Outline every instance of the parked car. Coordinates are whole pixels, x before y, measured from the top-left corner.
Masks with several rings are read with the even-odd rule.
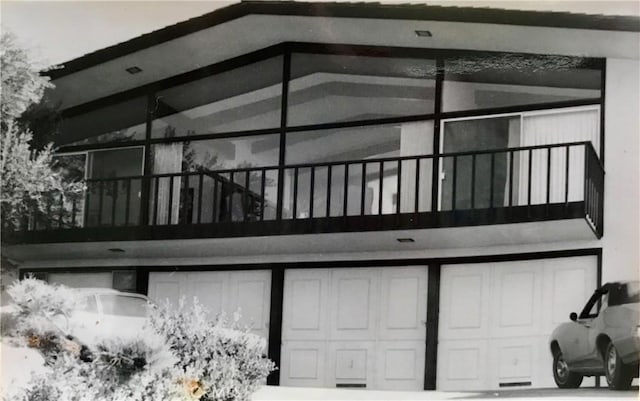
[[[81,302],[79,308],[67,319],[61,319],[56,323],[65,333],[74,337],[84,344],[91,345],[102,339],[117,337],[122,338],[133,338],[141,333],[149,315],[151,302],[147,297],[143,295],[102,288],[82,288],[76,290],[80,295]]]
[[[557,327],[551,335],[550,348],[553,355],[553,375],[558,388],[576,388],[580,386],[584,376],[605,376],[610,389],[621,390],[630,388],[634,377],[638,377],[638,371],[640,355],[640,281],[607,283],[595,291],[579,315],[574,312],[570,313],[570,321]]]

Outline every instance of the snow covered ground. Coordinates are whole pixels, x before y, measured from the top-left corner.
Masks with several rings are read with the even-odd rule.
[[[312,388],[264,386],[251,396],[251,401],[266,401],[321,400],[325,401],[338,400],[406,401],[411,400],[487,400],[506,399],[510,401],[522,401],[544,399],[590,401],[619,398],[628,399],[638,399],[638,389],[636,386],[633,391],[619,392],[610,391],[606,388],[581,388],[573,390],[547,389],[531,389],[489,392],[451,392],[429,391],[412,392],[404,391],[378,391],[358,389]],[[42,372],[46,369],[43,365],[43,359],[37,351],[22,347],[18,348],[10,344],[6,337],[2,342],[0,350],[0,387],[2,395],[11,394],[10,390],[26,385],[30,375],[29,371]]]
[[[379,391],[359,389],[309,388],[268,386],[264,386],[252,395],[252,401],[291,400],[401,400],[442,400],[466,398],[470,396],[479,395],[479,393],[455,393],[432,391],[417,392],[403,391]]]
[[[638,399],[638,387],[631,391],[619,392],[611,391],[606,388],[581,388],[573,390],[547,389],[534,389],[488,392],[451,392],[429,391],[416,392],[398,391],[378,391],[355,389],[307,388],[265,386],[252,395],[252,401],[265,401],[322,400],[383,400],[387,401],[400,400],[468,400],[472,401],[479,400],[490,400],[503,399],[511,401],[523,401],[545,399],[590,401],[621,398],[626,399]]]
[[[32,373],[38,373],[45,372],[44,360],[39,352],[33,349],[22,347],[17,347],[10,343],[8,338],[3,338],[0,347],[0,394],[6,396],[19,388],[23,388],[27,385]]]

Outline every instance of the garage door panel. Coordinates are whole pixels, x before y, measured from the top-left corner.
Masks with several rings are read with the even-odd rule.
[[[559,323],[567,321],[569,312],[580,308],[596,286],[597,260],[594,256],[443,266],[440,297],[441,301],[438,355],[438,390],[479,390],[521,387],[554,387],[548,341],[551,332]],[[481,318],[469,317],[468,323],[461,311],[466,310],[486,315]],[[476,362],[476,358],[483,358],[487,361],[486,372],[476,370],[483,362]],[[481,326],[486,323],[490,330],[482,332],[476,329],[479,321]],[[486,342],[486,347],[474,346],[480,338]],[[481,306],[475,308],[470,304],[475,301]]]
[[[332,339],[339,340],[362,340],[375,339],[375,321],[374,312],[378,294],[376,270],[368,269],[337,269],[332,272],[331,295],[333,306],[330,311],[331,333]]]
[[[425,338],[426,330],[426,313],[427,271],[426,267],[413,267],[409,268],[402,268],[386,269],[382,271],[380,306],[381,312],[381,317],[379,329],[379,338],[391,340],[419,340]]]
[[[209,319],[213,321],[223,311],[231,321],[234,317],[234,313],[240,309],[241,317],[240,324],[250,326],[253,333],[268,339],[268,324],[270,304],[270,270],[258,270],[254,271],[176,272],[150,272],[149,277],[149,295],[152,300],[160,301],[167,299],[176,306],[182,296],[190,303],[194,297],[209,311]]]
[[[491,316],[491,326],[488,335],[493,338],[502,338],[516,336],[526,336],[542,334],[540,327],[543,277],[542,271],[545,263],[541,261],[522,261],[491,264],[492,274],[492,279],[491,303],[492,307]]]
[[[570,312],[579,312],[596,288],[597,274],[595,257],[590,256],[563,258],[561,265],[553,259],[545,261],[545,290],[543,302],[544,309],[549,312],[544,322],[545,331],[551,331],[560,324],[568,321]]]
[[[491,365],[495,367],[492,371],[491,383],[494,383],[494,387],[507,387],[511,388],[520,387],[533,387],[538,386],[536,368],[538,365],[539,344],[537,336],[512,339],[504,339],[500,341],[492,341],[490,354],[492,358]]]
[[[231,311],[239,310],[241,315],[240,323],[249,326],[255,334],[268,338],[268,327],[270,307],[271,276],[269,271],[248,271],[244,272],[236,272],[230,273],[230,293],[228,307]]]
[[[440,320],[439,331],[441,337],[450,339],[463,338],[484,338],[488,335],[489,325],[489,301],[487,296],[490,292],[490,271],[483,269],[479,269],[474,265],[456,265],[443,270],[442,282],[447,291],[441,292],[440,299]]]
[[[379,388],[385,390],[415,390],[421,388],[423,382],[424,372],[425,341],[379,341],[377,345],[376,355],[378,356],[376,371],[378,376],[376,382],[379,383]]]
[[[157,272],[149,274],[149,286],[148,295],[151,299],[160,304],[164,303],[168,301],[173,305],[177,305],[182,295],[186,293],[185,282],[185,276],[174,272]]]
[[[228,275],[223,272],[197,272],[191,273],[184,277],[187,281],[188,293],[193,294],[197,297],[199,303],[205,307],[209,311],[208,319],[213,320],[223,312],[230,313],[233,311],[226,310],[225,299],[227,298],[225,282],[228,280]],[[194,296],[186,296],[185,298],[190,302]]]
[[[283,385],[348,386],[363,386],[374,389],[393,389],[420,390],[424,386],[425,327],[422,322],[426,317],[427,266],[410,267],[307,269],[286,270],[285,278],[283,318],[283,349],[287,350],[282,363]],[[324,380],[291,377],[292,365],[306,359],[319,364],[324,360]],[[317,352],[324,352],[323,356],[309,349],[309,344],[318,344]],[[304,352],[294,350],[305,344]],[[321,341],[302,341],[313,339]]]
[[[499,305],[500,309],[498,323],[500,328],[525,326],[529,327],[534,324],[535,286],[535,272],[529,271],[521,272],[507,273],[503,274],[500,281],[501,285],[500,292],[500,301]]]
[[[329,370],[327,377],[329,387],[334,387],[338,385],[364,385],[368,388],[375,388],[374,380],[375,364],[375,341],[333,341],[328,344],[329,350],[328,364]]]
[[[322,341],[291,341],[283,344],[282,351],[281,384],[287,386],[314,387],[320,387],[324,386],[326,377],[326,366],[325,357],[327,352],[326,347],[326,343]]]
[[[487,380],[488,369],[487,371],[488,340],[456,340],[452,341],[442,341],[438,354],[437,365],[437,388],[441,390],[468,390],[482,388]]]
[[[267,293],[266,282],[262,281],[243,281],[237,284],[237,304],[244,319],[249,320],[254,323],[259,327],[263,326],[266,317],[263,308],[264,305],[250,302],[251,298],[255,296],[263,300]]]
[[[285,288],[283,312],[283,340],[318,340],[327,338],[328,326],[327,316],[329,300],[330,274],[329,269],[312,269],[308,270],[285,270]]]
[[[337,284],[338,304],[337,313],[335,321],[336,330],[341,330],[362,329],[366,330],[370,328],[369,311],[371,307],[370,303],[371,293],[371,280],[368,278],[345,278],[339,280]]]

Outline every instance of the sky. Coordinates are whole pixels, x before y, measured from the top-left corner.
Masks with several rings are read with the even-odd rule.
[[[98,49],[113,45],[161,28],[214,10],[234,3],[235,1],[106,1],[12,1],[0,0],[0,21],[3,30],[9,30],[17,36],[19,43],[30,51],[35,62],[42,67],[67,61]],[[583,1],[579,0],[551,1],[546,0],[532,1],[488,1],[480,0],[466,1],[448,0],[430,1],[426,0],[421,2],[403,0],[394,2],[409,3],[424,3],[436,5],[470,6],[533,10],[567,11],[580,13],[640,16],[640,0],[620,1]],[[395,1],[381,1],[387,4]]]

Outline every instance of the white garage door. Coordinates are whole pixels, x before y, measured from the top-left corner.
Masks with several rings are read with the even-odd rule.
[[[195,297],[210,311],[210,318],[214,319],[216,315],[225,312],[229,318],[233,318],[233,313],[239,310],[242,317],[239,323],[249,325],[254,333],[268,339],[271,283],[271,273],[267,270],[246,271],[187,272],[153,272],[149,274],[149,297],[157,302],[163,302],[168,299],[172,304],[177,304],[183,295],[188,303]]]
[[[470,390],[507,388],[554,387],[551,366],[552,362],[548,344],[549,335],[557,325],[567,321],[570,313],[582,307],[596,286],[597,260],[595,256],[578,257],[496,263],[451,265],[442,267],[439,320],[437,390]]]
[[[292,386],[334,387],[339,386],[357,386],[376,389],[394,389],[423,390],[425,343],[426,329],[427,267],[390,267],[386,268],[355,268],[286,270],[285,277],[283,318],[281,384]]]
[[[47,279],[49,283],[61,284],[73,288],[81,288],[85,287],[100,288],[112,288],[112,272],[101,272],[99,273],[49,273]]]

